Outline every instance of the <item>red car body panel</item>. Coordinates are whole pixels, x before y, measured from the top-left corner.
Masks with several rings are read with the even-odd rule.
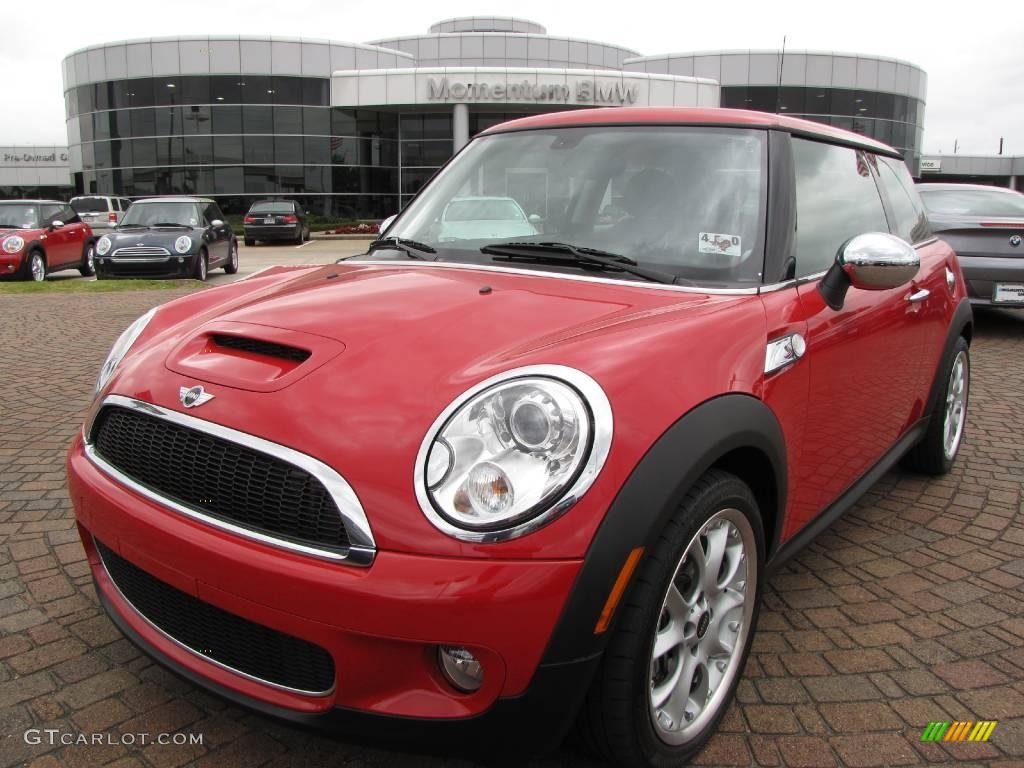
[[[81,266],[85,247],[93,237],[93,232],[89,225],[79,221],[66,222],[63,227],[52,229],[48,226],[28,228],[16,228],[0,227],[0,243],[9,236],[16,235],[24,240],[24,248],[13,254],[0,249],[0,277],[14,276],[21,274],[28,256],[33,249],[39,249],[43,251],[48,272]],[[50,201],[42,201],[49,205],[66,205]],[[30,200],[23,203],[39,205],[38,201]],[[4,201],[13,204],[22,201]]]
[[[927,416],[944,345],[966,293],[953,250],[934,238],[916,247],[922,265],[911,283],[886,291],[850,290],[840,311],[826,307],[815,278],[735,291],[700,290],[554,273],[539,269],[412,261],[356,262],[302,269],[281,268],[171,302],[157,312],[98,397],[85,429],[108,394],[120,395],[243,432],[304,453],[342,474],[357,496],[371,527],[377,552],[369,568],[318,559],[245,538],[191,519],[117,482],[86,456],[80,434],[67,456],[71,496],[99,591],[124,628],[175,665],[242,698],[297,713],[326,713],[336,708],[396,716],[448,720],[481,715],[532,689],[559,627],[571,612],[605,522],[635,472],[682,419],[716,401],[758,404],[782,436],[777,517],[769,521],[769,556],[811,525]],[[514,369],[540,365],[568,366],[589,376],[609,395],[615,431],[606,462],[590,488],[568,511],[528,535],[488,544],[458,539],[435,527],[420,507],[413,478],[422,441],[443,410],[477,383]],[[336,684],[326,696],[303,695],[249,680],[171,642],[128,604],[106,573],[92,537],[156,578],[227,612],[317,644],[336,660]],[[686,110],[685,121],[807,132],[876,150],[872,141],[792,118],[736,111]],[[468,647],[486,668],[484,687],[470,694],[454,691],[437,668],[439,645]],[[219,346],[212,335],[235,333],[306,349],[312,354],[301,364]],[[807,357],[766,376],[766,344],[795,332],[806,339]],[[506,125],[501,130],[608,122],[610,111],[589,110],[532,117]],[[635,109],[613,111],[618,121],[679,123],[679,111]],[[180,392],[200,384],[215,397],[196,412],[185,407]],[[573,630],[595,646],[594,617],[586,613]],[[624,560],[609,564],[608,587]],[[591,663],[600,655],[586,651],[576,661]],[[908,300],[928,290],[928,302]],[[603,604],[607,588],[589,602]]]

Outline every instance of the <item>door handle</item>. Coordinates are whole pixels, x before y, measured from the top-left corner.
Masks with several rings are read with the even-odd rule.
[[[924,300],[930,295],[930,291],[927,289],[919,289],[919,290],[911,294],[906,297],[909,302],[916,303],[920,302]]]

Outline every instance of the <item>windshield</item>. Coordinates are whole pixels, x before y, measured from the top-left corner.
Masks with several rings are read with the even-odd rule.
[[[121,227],[166,225],[177,225],[191,227],[199,226],[199,221],[195,204],[189,201],[181,202],[161,202],[149,203],[139,202],[132,205],[122,220]]]
[[[1024,195],[1007,192],[980,190],[931,190],[919,189],[923,202],[930,213],[983,217],[1005,217],[1024,216]]]
[[[288,202],[266,202],[253,204],[249,212],[251,214],[266,213],[291,214],[295,212],[293,204]]]
[[[39,226],[38,209],[36,205],[30,204],[5,203],[0,205],[0,227],[9,228],[35,228]]]
[[[78,213],[108,212],[108,206],[106,198],[98,197],[87,197],[85,198],[76,198],[72,199],[70,205]]]
[[[510,265],[499,256],[480,254],[480,247],[508,242],[553,242],[625,256],[642,266],[667,273],[679,282],[721,285],[758,282],[762,268],[766,153],[764,132],[755,130],[664,126],[593,127],[589,126],[498,134],[475,139],[407,208],[388,231],[388,235],[436,247],[438,259]]]

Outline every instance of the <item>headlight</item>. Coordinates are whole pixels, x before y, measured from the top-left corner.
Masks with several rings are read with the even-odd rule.
[[[10,254],[14,254],[20,252],[24,246],[24,239],[21,237],[16,235],[12,235],[5,238],[2,243],[2,247],[4,251]]]
[[[503,373],[472,388],[444,410],[425,437],[418,456],[415,481],[417,497],[426,516],[439,529],[457,538],[478,542],[501,541],[528,533],[562,514],[589,488],[603,465],[609,451],[612,434],[612,411],[603,390],[593,379],[579,371],[561,366],[533,366]]]
[[[96,254],[102,256],[107,254],[110,250],[112,246],[112,242],[109,237],[103,236],[96,242]]]
[[[174,247],[176,252],[180,254],[185,254],[192,248],[192,241],[190,237],[182,234],[175,242]]]
[[[109,381],[117,367],[136,340],[141,334],[157,311],[157,308],[153,308],[135,321],[122,333],[113,346],[102,367],[94,389],[94,397],[98,395]]]

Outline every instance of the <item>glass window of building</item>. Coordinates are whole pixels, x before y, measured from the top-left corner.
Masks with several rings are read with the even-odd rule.
[[[260,136],[246,135],[243,140],[243,145],[244,149],[243,156],[244,162],[248,164],[266,163],[271,165],[274,161],[273,151],[274,149],[274,138],[271,136]]]

